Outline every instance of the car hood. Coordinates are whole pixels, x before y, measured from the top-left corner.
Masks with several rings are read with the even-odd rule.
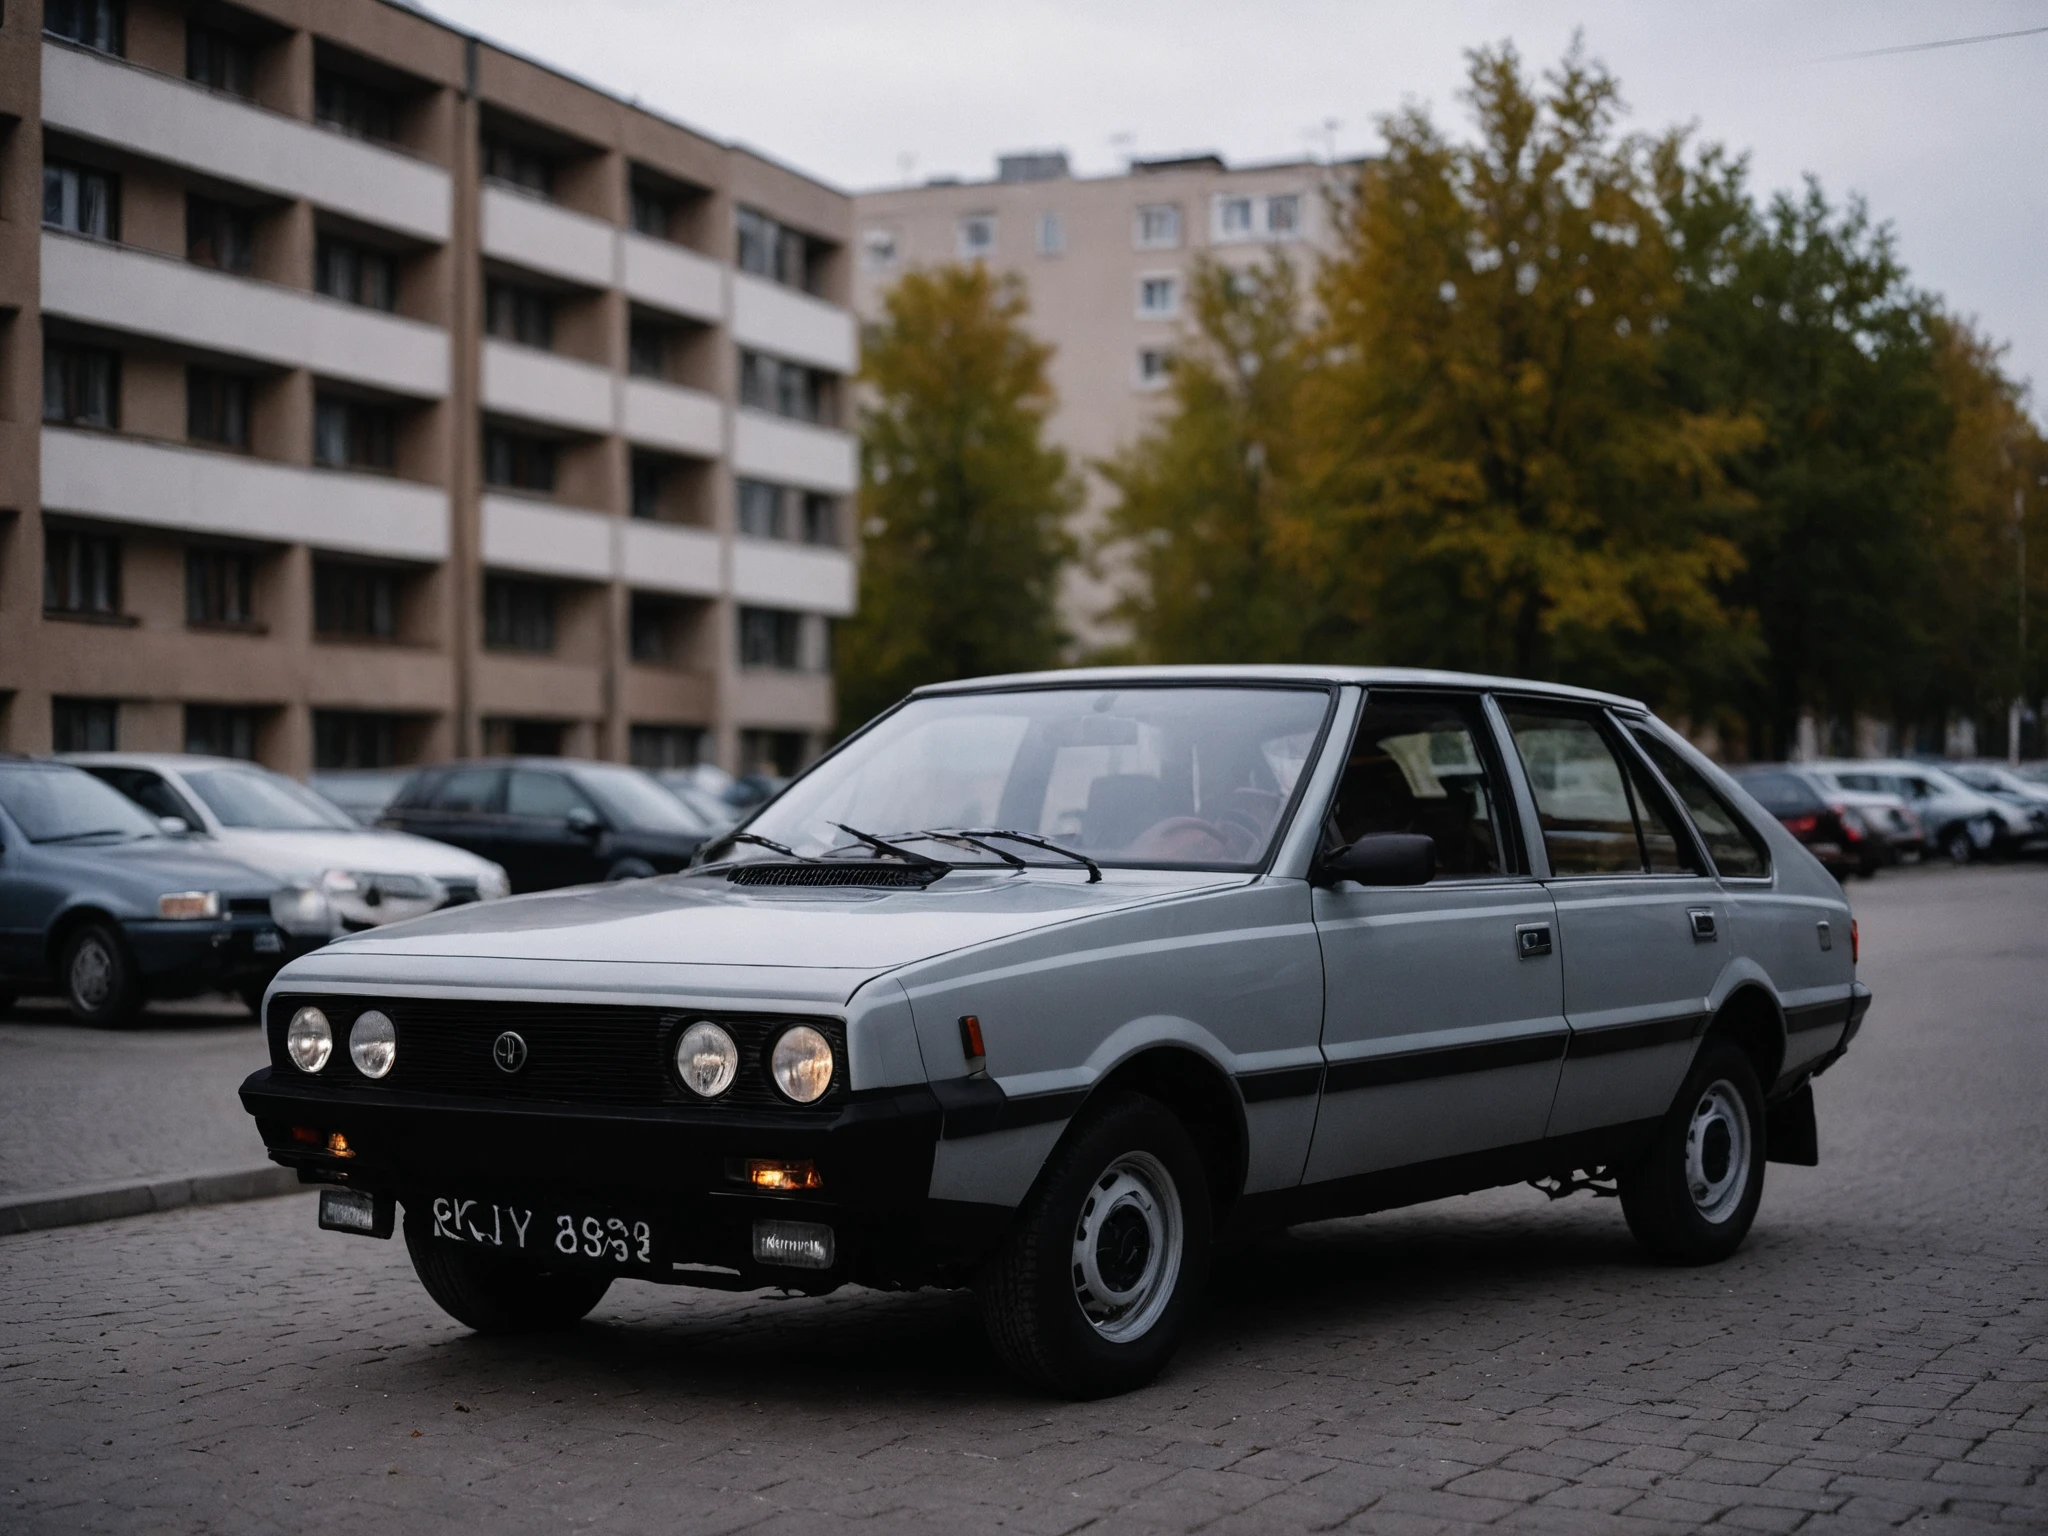
[[[491,867],[487,861],[462,849],[411,834],[383,830],[323,831],[224,829],[205,843],[226,855],[273,874],[282,883],[304,883],[333,868],[355,873],[428,875],[440,879],[473,881]]]
[[[1034,870],[1012,874],[952,873],[927,890],[734,887],[719,874],[697,873],[565,890],[456,908],[345,939],[320,952],[317,968],[326,974],[424,976],[491,984],[530,964],[573,963],[594,968],[645,967],[761,968],[876,973],[943,953],[1080,918],[1244,882],[1248,876],[1210,872],[1106,871],[1101,883],[1088,883],[1084,874]]]
[[[175,891],[214,890],[229,898],[269,897],[279,886],[278,880],[269,873],[227,856],[214,846],[178,839],[150,839],[117,844],[35,845],[37,853],[61,858],[79,875],[91,873],[124,885],[153,887],[150,898]]]

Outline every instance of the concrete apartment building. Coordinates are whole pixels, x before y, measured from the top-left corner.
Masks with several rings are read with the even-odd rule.
[[[0,11],[0,748],[205,750],[252,756],[290,773],[508,751],[791,769],[832,729],[828,628],[855,603],[846,377],[855,365],[850,199],[745,149],[723,144],[384,0],[14,0]]]
[[[1052,151],[1002,156],[994,181],[949,180],[859,194],[854,199],[859,255],[853,303],[864,320],[878,316],[883,292],[908,268],[975,260],[1022,279],[1029,295],[1031,331],[1054,348],[1050,369],[1058,400],[1048,433],[1081,467],[1108,456],[1138,436],[1162,400],[1168,360],[1182,331],[1188,269],[1203,254],[1232,267],[1259,263],[1284,250],[1302,266],[1332,239],[1326,194],[1333,174],[1351,175],[1355,168],[1303,161],[1233,167],[1213,153],[1134,161],[1122,175],[1072,177],[1064,153]],[[1076,569],[1062,598],[1066,622],[1086,644],[1115,638],[1097,616],[1114,597],[1115,574],[1098,579]],[[1095,529],[1110,493],[1092,474],[1078,532]]]

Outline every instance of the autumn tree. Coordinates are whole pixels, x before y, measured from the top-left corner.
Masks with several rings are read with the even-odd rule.
[[[1022,287],[1013,279],[997,280],[978,264],[907,272],[884,297],[882,316],[863,335],[860,429],[861,606],[837,637],[836,666],[841,721],[854,726],[925,682],[1056,665],[1064,642],[1056,612],[1057,582],[1072,549],[1064,526],[1079,497],[1065,454],[1044,442],[1043,429],[1053,402],[1047,375],[1048,349],[1027,335]]]

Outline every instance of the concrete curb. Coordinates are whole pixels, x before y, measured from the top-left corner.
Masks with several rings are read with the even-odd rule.
[[[186,1206],[236,1202],[285,1195],[305,1189],[294,1170],[273,1166],[219,1171],[152,1180],[111,1182],[46,1193],[0,1196],[0,1236],[172,1210]]]

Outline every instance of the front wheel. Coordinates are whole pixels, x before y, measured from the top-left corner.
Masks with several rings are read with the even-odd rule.
[[[1745,1054],[1729,1040],[1709,1036],[1670,1111],[1659,1126],[1647,1154],[1619,1182],[1624,1213],[1633,1235],[1653,1256],[1667,1263],[1697,1265],[1719,1262],[1738,1250],[1750,1229],[1761,1200],[1766,1156],[1762,1094],[1753,1068]]]
[[[142,990],[134,961],[120,935],[109,924],[90,922],[73,931],[64,944],[59,963],[66,1004],[77,1022],[98,1027],[120,1027],[132,1022],[143,1006]]]
[[[417,1275],[432,1299],[449,1315],[477,1332],[491,1334],[546,1332],[565,1330],[587,1315],[607,1293],[611,1276],[578,1270],[549,1271],[499,1259],[434,1238],[429,1223],[408,1212],[404,1227],[406,1245]]]
[[[1944,833],[1942,840],[1943,851],[1953,864],[1962,865],[1969,863],[1975,855],[1975,848],[1967,828],[1958,825]]]
[[[1161,1103],[1136,1094],[1119,1093],[1092,1108],[1069,1133],[1001,1246],[985,1264],[976,1284],[987,1334],[1004,1364],[1032,1383],[1071,1398],[1094,1398],[1129,1390],[1152,1379],[1170,1357],[1193,1310],[1207,1269],[1212,1232],[1210,1197],[1200,1157],[1183,1126]]]

